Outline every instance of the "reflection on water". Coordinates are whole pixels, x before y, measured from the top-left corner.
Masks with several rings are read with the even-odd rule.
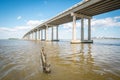
[[[27,41],[4,40],[0,40],[0,80],[119,80],[120,78],[120,67],[119,69],[120,63],[120,40],[94,40],[94,43],[92,44],[71,44],[68,42],[63,41],[59,42],[53,42]],[[51,65],[52,70],[51,74],[46,74],[42,72],[42,70],[40,58],[40,49],[43,45],[45,48],[45,52],[47,53],[47,57],[49,62]]]

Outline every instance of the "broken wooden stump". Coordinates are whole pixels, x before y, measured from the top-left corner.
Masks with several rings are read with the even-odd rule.
[[[42,47],[41,52],[41,63],[42,61],[43,72],[48,73],[52,72],[51,71],[50,66],[50,64],[48,64],[46,54],[44,50],[44,47]]]

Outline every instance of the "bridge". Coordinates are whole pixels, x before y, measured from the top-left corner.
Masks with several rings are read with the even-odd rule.
[[[79,43],[84,42],[91,43],[94,41],[92,40],[91,39],[91,20],[93,16],[97,15],[111,11],[115,10],[120,9],[120,0],[83,0],[83,1],[77,4],[76,4],[68,9],[62,12],[56,16],[37,26],[33,29],[26,33],[23,37],[23,39],[32,40],[41,40],[48,41],[48,28],[51,28],[52,32],[51,33],[51,41],[59,41],[58,36],[58,29],[59,25],[64,24],[70,22],[74,23],[73,24],[72,31],[72,38],[71,43]],[[81,39],[79,40],[76,39],[76,20],[80,20],[81,24]],[[86,41],[84,38],[84,19],[87,19],[88,25],[88,37]],[[55,28],[52,27],[56,27],[56,35],[56,39],[54,39],[54,33],[53,29],[55,29]],[[44,34],[43,35],[43,30],[46,33]],[[44,36],[44,40],[43,38]]]

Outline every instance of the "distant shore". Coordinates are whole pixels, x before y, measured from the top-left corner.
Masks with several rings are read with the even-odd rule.
[[[108,37],[93,37],[90,39],[115,39],[120,40],[120,38],[116,38]],[[9,38],[7,39],[0,39],[1,40],[23,40],[19,38]],[[71,41],[71,39],[59,39],[62,41],[62,40],[65,41],[63,40],[67,41]],[[79,40],[79,39],[78,38],[78,40]]]
[[[91,38],[94,39],[120,39],[120,38],[116,38],[106,37],[102,37],[98,38],[96,37]]]
[[[8,38],[8,40],[21,40],[18,38]]]

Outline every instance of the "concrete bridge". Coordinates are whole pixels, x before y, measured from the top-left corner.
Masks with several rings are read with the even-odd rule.
[[[32,40],[43,40],[43,36],[45,41],[48,41],[48,28],[52,28],[51,31],[52,29],[51,37],[51,41],[59,41],[58,36],[58,29],[59,25],[70,22],[73,22],[72,34],[72,38],[71,43],[89,42],[90,42],[90,43],[94,41],[92,40],[91,39],[91,22],[92,16],[98,15],[104,13],[115,10],[120,9],[120,0],[85,0],[81,2],[62,12],[56,16],[41,24],[36,27],[28,32],[23,36],[23,39]],[[76,20],[81,20],[81,39],[79,40],[76,39]],[[84,38],[84,19],[88,19],[88,38],[86,41]],[[56,27],[56,39],[54,39],[54,33],[53,29],[55,29],[52,27]],[[43,31],[45,31],[45,34],[43,34]]]

